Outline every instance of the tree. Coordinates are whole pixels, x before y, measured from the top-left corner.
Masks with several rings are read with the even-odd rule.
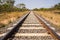
[[[27,9],[25,4],[21,3],[22,4],[18,4],[17,7],[18,9],[19,7],[20,11],[26,11]]]
[[[14,11],[14,7],[10,6],[10,4],[2,4],[4,5],[0,5],[0,12],[9,12]]]
[[[14,2],[16,1],[12,0],[6,0],[4,1],[5,3],[1,5],[0,6],[0,12],[10,12],[15,10],[14,6]]]
[[[20,8],[23,8],[21,9],[25,8],[25,4],[21,3],[20,6]]]
[[[13,0],[9,0],[5,1],[9,4],[11,5],[9,6],[14,6],[14,2],[16,1]]]
[[[60,3],[59,3],[55,5],[54,5],[53,9],[55,9],[60,10]]]
[[[32,10],[37,11],[38,11],[38,8],[35,8]]]

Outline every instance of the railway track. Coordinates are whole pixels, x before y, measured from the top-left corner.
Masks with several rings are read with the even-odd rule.
[[[0,40],[60,40],[60,36],[54,31],[56,29],[50,26],[50,25],[45,22],[47,21],[44,21],[44,19],[36,14],[33,13],[35,12],[31,12],[25,15],[15,24],[14,23],[14,27],[10,27],[6,29],[11,31],[9,31],[9,32],[2,36],[1,36]]]

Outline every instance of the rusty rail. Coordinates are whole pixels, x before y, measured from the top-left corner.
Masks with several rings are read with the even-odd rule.
[[[52,29],[50,28],[52,27],[44,18],[39,15],[35,13],[34,15],[38,18],[39,22],[40,20],[44,26],[52,36],[55,40],[60,40],[60,36]]]

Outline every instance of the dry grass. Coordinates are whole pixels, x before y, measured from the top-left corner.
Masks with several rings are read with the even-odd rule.
[[[0,24],[2,24],[6,25],[10,23],[15,21],[23,15],[27,13],[27,11],[25,12],[17,12],[5,13],[1,13],[0,16]]]
[[[60,27],[60,14],[58,13],[54,13],[57,11],[36,11],[36,12],[47,20],[58,27],[59,29]],[[60,11],[59,10],[59,12],[60,12]]]

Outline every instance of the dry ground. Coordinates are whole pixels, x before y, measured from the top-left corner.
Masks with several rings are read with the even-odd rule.
[[[0,25],[4,24],[5,25],[9,24],[10,23],[15,21],[23,15],[27,13],[27,11],[23,12],[15,12],[5,13],[1,13],[0,16]]]
[[[55,25],[59,28],[60,28],[60,11],[34,11],[37,13],[50,22]]]

